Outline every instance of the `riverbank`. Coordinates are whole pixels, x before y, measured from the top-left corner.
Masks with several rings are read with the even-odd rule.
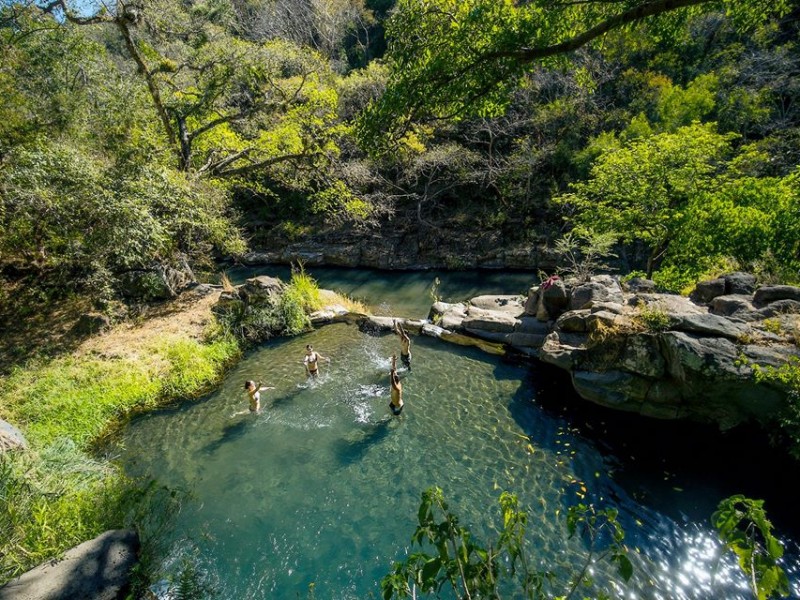
[[[34,360],[16,368],[0,381],[0,417],[20,428],[28,441],[28,448],[4,454],[0,482],[4,501],[0,512],[0,527],[4,532],[0,554],[0,583],[7,580],[108,529],[122,527],[128,516],[132,498],[140,492],[137,483],[129,481],[108,457],[98,457],[92,449],[131,415],[182,399],[195,398],[208,391],[242,352],[237,341],[215,327],[211,307],[218,301],[220,290],[200,285],[174,301],[147,308],[139,319],[119,324],[78,344],[74,350],[54,358]]]
[[[27,447],[0,455],[0,498],[0,530],[8,533],[0,543],[0,584],[111,528],[138,527],[138,520],[155,518],[135,512],[151,491],[145,483],[128,480],[110,456],[99,456],[104,440],[135,415],[176,402],[198,398],[212,389],[242,354],[243,343],[218,321],[213,311],[224,291],[220,286],[197,285],[171,301],[139,307],[138,315],[87,338],[65,340],[61,348],[72,348],[57,356],[30,360],[13,368],[7,376],[0,378],[0,418],[19,428],[27,440]],[[286,288],[301,312],[310,293],[319,305],[337,304],[344,310],[365,311],[363,305],[326,290],[316,290],[313,280],[300,275]],[[157,506],[156,510],[170,510],[165,506]],[[144,582],[149,574],[140,573]],[[62,333],[73,329],[63,326]]]

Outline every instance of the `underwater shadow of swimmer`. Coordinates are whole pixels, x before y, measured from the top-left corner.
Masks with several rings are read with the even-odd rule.
[[[277,407],[291,400],[296,396],[305,390],[307,388],[297,388],[284,394],[279,396],[275,396],[271,398],[267,397],[265,400],[265,407],[261,410],[268,410],[271,408]]]
[[[359,430],[358,434],[352,439],[341,439],[336,442],[334,451],[340,463],[344,466],[352,464],[362,459],[368,450],[375,445],[388,436],[391,430],[390,425],[392,419],[387,418],[379,422],[366,428]]]
[[[240,419],[233,423],[227,425],[223,428],[221,436],[217,439],[203,446],[200,451],[207,454],[212,454],[224,445],[234,440],[243,436],[252,419]]]

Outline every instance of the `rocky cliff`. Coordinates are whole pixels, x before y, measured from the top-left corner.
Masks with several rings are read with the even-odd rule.
[[[478,297],[464,304],[434,304],[430,318],[445,331],[461,332],[504,345],[569,371],[577,393],[588,400],[614,408],[666,419],[686,418],[706,422],[715,422],[725,429],[748,419],[769,422],[786,406],[788,390],[778,382],[756,382],[754,368],[777,368],[800,356],[800,288],[789,286],[756,286],[753,275],[734,273],[699,285],[690,297],[655,293],[652,281],[634,280],[624,287],[612,276],[597,276],[586,282],[566,282],[555,277],[530,289],[526,298],[509,296]]]

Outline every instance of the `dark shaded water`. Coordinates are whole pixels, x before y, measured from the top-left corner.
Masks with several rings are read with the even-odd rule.
[[[426,338],[414,339],[414,372],[402,374],[407,406],[400,419],[388,415],[388,357],[398,349],[396,337],[372,337],[344,324],[328,326],[298,338],[274,341],[247,355],[217,391],[201,402],[136,419],[125,434],[122,459],[129,472],[194,494],[177,519],[172,548],[162,559],[168,569],[187,553],[187,540],[202,550],[200,561],[215,574],[224,598],[304,598],[313,582],[317,599],[378,597],[378,581],[409,549],[421,491],[434,484],[441,487],[464,523],[482,540],[490,537],[497,521],[497,499],[501,489],[515,492],[530,516],[528,549],[547,567],[568,569],[583,560],[584,544],[566,538],[563,516],[566,507],[581,500],[617,507],[635,557],[636,574],[628,589],[617,588],[613,571],[598,565],[594,575],[615,598],[748,598],[747,583],[730,560],[722,558],[707,520],[721,498],[738,492],[762,498],[788,545],[787,568],[798,577],[797,524],[785,487],[796,479],[797,468],[766,452],[753,452],[754,442],[744,434],[721,435],[709,428],[644,420],[594,407],[576,398],[564,373],[539,365],[517,364]],[[308,269],[323,287],[337,288],[397,314],[425,316],[431,299],[423,297],[435,274]],[[529,287],[531,275],[459,274],[461,284],[440,273],[442,295],[458,300],[480,293],[516,293]],[[301,362],[306,342],[333,359],[318,380],[306,381]],[[242,381],[262,378],[276,389],[264,393],[262,414],[248,415]],[[347,286],[336,283],[353,275]]]

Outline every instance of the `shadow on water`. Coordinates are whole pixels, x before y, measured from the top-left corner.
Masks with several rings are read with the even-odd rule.
[[[344,466],[354,464],[362,460],[364,456],[369,450],[387,437],[390,433],[392,428],[390,426],[392,420],[388,417],[375,424],[370,425],[361,429],[356,433],[345,438],[340,439],[336,442],[334,451],[341,465]]]
[[[537,363],[529,376],[536,393],[534,402],[546,412],[561,419],[600,451],[615,483],[638,503],[668,516],[678,522],[697,521],[708,523],[720,500],[736,494],[764,500],[768,515],[780,535],[800,536],[800,522],[796,517],[796,496],[786,493],[785,482],[800,479],[800,463],[790,458],[786,452],[769,444],[766,434],[755,425],[745,425],[723,432],[716,425],[655,419],[603,407],[582,399],[574,392],[568,373],[549,365]],[[523,397],[515,398],[514,403],[532,401]]]
[[[245,413],[243,413],[240,419],[231,424],[225,425],[219,438],[210,442],[201,448],[200,451],[205,454],[213,454],[224,446],[237,439],[243,437],[253,422],[253,415]]]

